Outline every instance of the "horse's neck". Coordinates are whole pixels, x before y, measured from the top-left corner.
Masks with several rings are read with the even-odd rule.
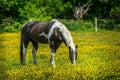
[[[73,48],[74,47],[74,43],[72,37],[70,33],[67,29],[63,24],[56,20],[52,20],[57,22],[56,23],[58,26],[59,24],[59,30],[61,33],[63,37],[65,43],[67,47],[72,47]]]

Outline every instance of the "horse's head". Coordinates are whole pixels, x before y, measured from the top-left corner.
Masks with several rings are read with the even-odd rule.
[[[77,45],[76,47],[72,48],[74,47],[69,47],[69,57],[71,61],[72,64],[75,64],[76,63],[77,55]]]

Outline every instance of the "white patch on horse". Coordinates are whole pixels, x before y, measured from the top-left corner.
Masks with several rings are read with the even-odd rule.
[[[48,35],[43,32],[40,34],[38,35],[41,36],[45,36],[43,37],[48,38]]]
[[[75,58],[75,54],[73,54],[73,64],[75,64],[76,63]]]
[[[54,59],[55,53],[51,53],[51,57],[52,55],[51,60],[51,64],[55,64]]]
[[[55,66],[56,68],[54,59],[55,53],[51,53],[51,63],[54,68]]]
[[[23,64],[26,64],[26,50],[27,50],[24,45],[24,43],[22,43],[23,45]]]
[[[23,55],[26,55],[26,49],[24,45],[24,42],[23,44]]]

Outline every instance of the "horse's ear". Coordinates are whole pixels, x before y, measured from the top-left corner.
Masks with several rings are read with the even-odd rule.
[[[78,46],[78,45],[76,45],[75,47],[77,50]]]

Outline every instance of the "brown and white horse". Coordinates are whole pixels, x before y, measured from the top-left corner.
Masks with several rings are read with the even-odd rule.
[[[69,50],[69,57],[71,61],[71,63],[75,64],[76,63],[77,53],[76,46],[75,46],[71,35],[67,28],[62,23],[57,20],[53,19],[55,20],[49,21],[51,22],[46,22],[32,21],[25,23],[22,29],[21,34],[21,40],[20,53],[20,57],[21,65],[26,65],[26,52],[28,45],[29,41],[31,41],[33,46],[33,50],[32,51],[34,64],[37,64],[36,57],[36,52],[38,48],[38,43],[48,44],[50,45],[51,57],[50,61],[53,66],[55,66],[55,62],[54,59],[55,53],[58,48],[63,41],[68,48]]]

